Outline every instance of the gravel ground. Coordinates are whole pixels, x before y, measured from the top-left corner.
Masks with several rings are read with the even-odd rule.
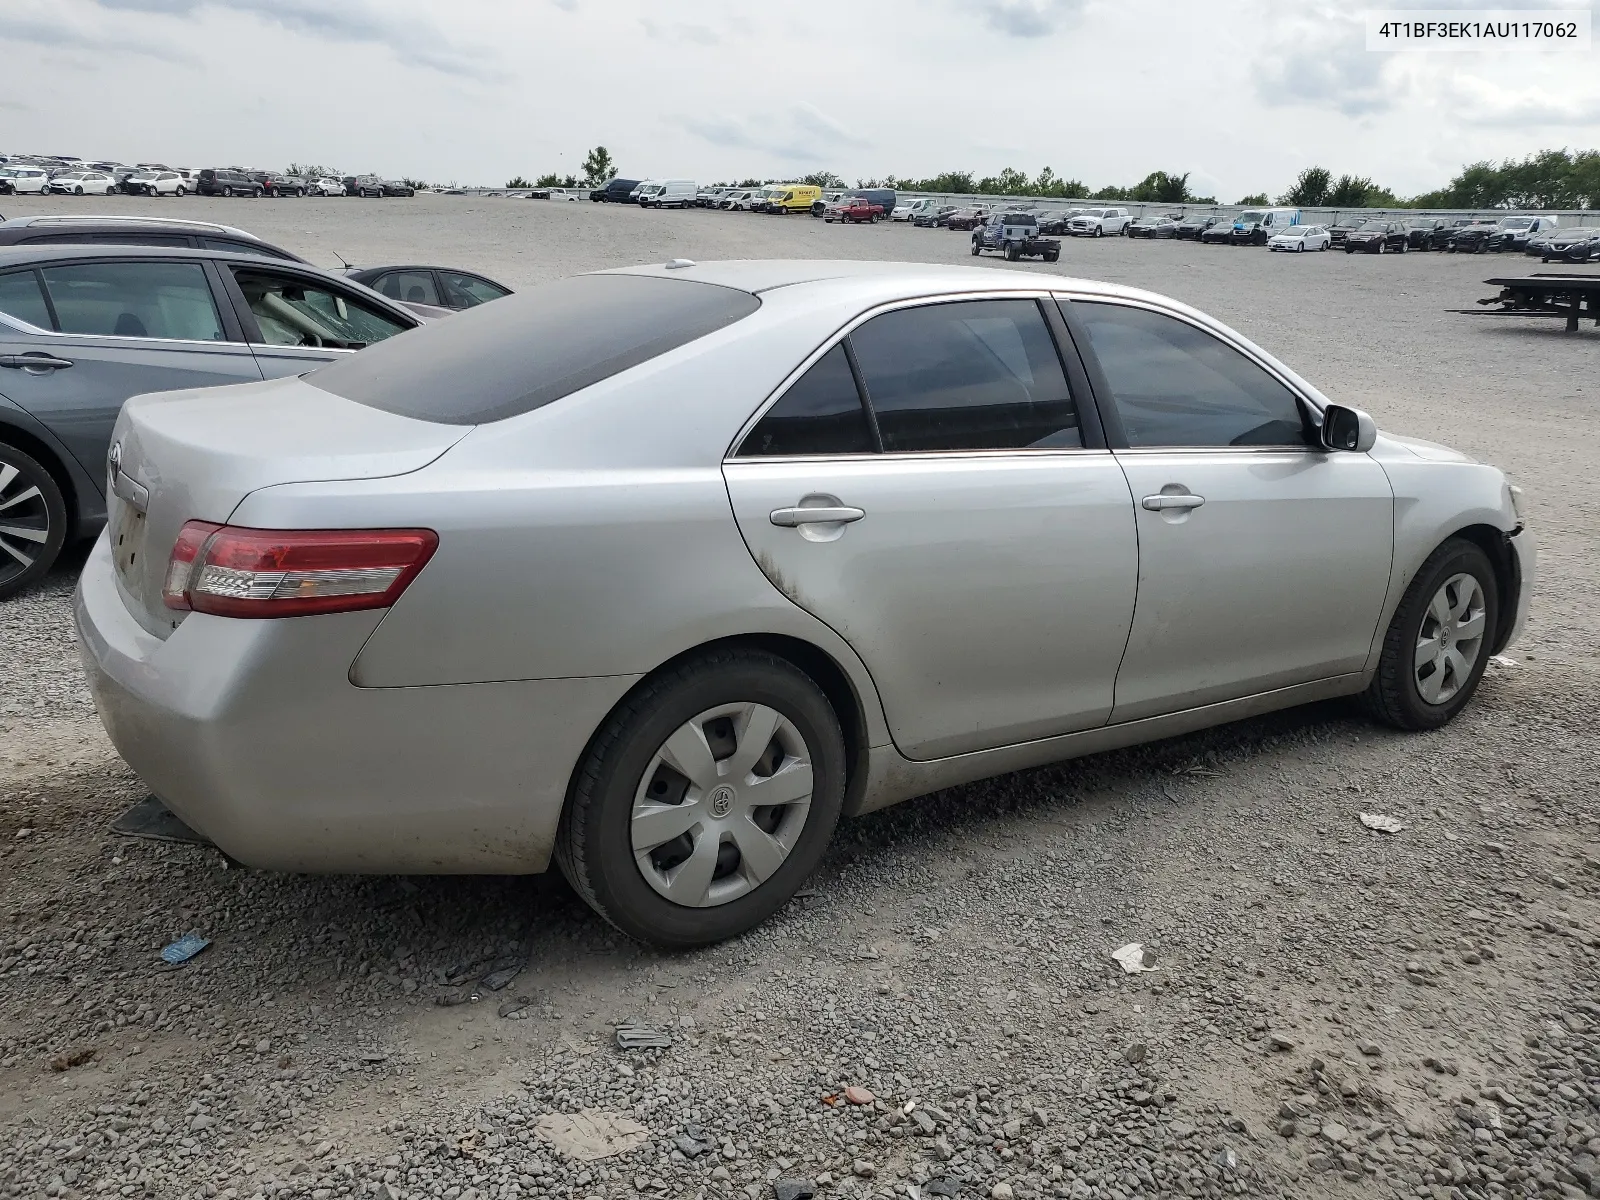
[[[1600,1196],[1600,768],[1596,524],[1587,506],[1597,331],[1446,314],[1487,293],[1481,279],[1528,263],[1500,258],[1295,256],[1114,239],[1067,244],[1057,271],[1149,286],[1203,307],[1281,355],[1331,395],[1370,409],[1386,429],[1442,440],[1507,467],[1527,491],[1544,572],[1529,634],[1455,725],[1431,735],[1394,735],[1329,704],[953,790],[847,824],[811,888],[760,931],[714,950],[663,956],[618,939],[558,879],[314,878],[236,871],[208,850],[113,838],[106,823],[144,792],[101,735],[79,678],[70,625],[71,564],[0,614],[0,1196],[547,1197],[1368,1197]],[[542,202],[421,197],[413,201],[87,201],[71,208],[216,216],[328,263],[430,260],[476,268],[516,286],[591,267],[672,257],[847,256],[968,261],[965,237],[945,232]],[[185,968],[165,968],[157,951],[191,929],[214,943]],[[616,1029],[633,1020],[667,1033],[666,1049],[619,1050]],[[1109,952],[1135,940],[1152,950],[1154,970],[1125,976]],[[1361,810],[1400,817],[1395,836],[1366,831]],[[65,206],[6,199],[6,215]]]

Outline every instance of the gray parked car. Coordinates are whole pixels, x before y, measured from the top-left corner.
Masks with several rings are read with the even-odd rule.
[[[1252,343],[1185,305],[1120,286],[978,269],[865,262],[679,262],[568,278],[481,306],[305,375],[206,393],[134,398],[117,421],[112,521],[81,573],[75,613],[91,687],[112,741],[158,796],[194,828],[246,865],[296,871],[537,873],[554,857],[581,896],[626,933],[671,947],[701,944],[744,931],[784,905],[819,862],[839,817],[1002,772],[1162,737],[1315,699],[1359,694],[1377,717],[1407,730],[1442,726],[1467,703],[1490,656],[1518,637],[1533,588],[1534,551],[1503,473],[1430,443],[1378,434],[1367,415],[1334,403]]]
[[[0,249],[0,599],[42,577],[68,540],[95,535],[106,520],[106,465],[112,430],[124,400],[137,393],[199,388],[292,375],[420,324],[418,315],[367,288],[304,264],[235,252],[111,245],[36,245]]]

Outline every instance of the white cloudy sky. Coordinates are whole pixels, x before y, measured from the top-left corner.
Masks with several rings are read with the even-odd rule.
[[[1051,167],[1093,185],[1134,182],[1152,169],[1191,173],[1191,185],[1229,201],[1254,190],[1281,191],[1307,163],[1367,175],[1403,194],[1440,186],[1466,161],[1517,156],[1545,146],[1600,147],[1600,53],[1380,55],[1366,51],[1356,5],[1297,0],[1212,4],[1182,0],[337,0],[0,0],[0,149],[201,165],[282,166],[292,160],[439,181],[501,184],[509,175],[576,170],[588,146],[605,143],[627,174],[720,178],[797,175],[821,168],[856,176]],[[1600,0],[1499,0],[1505,8],[1571,7]],[[1448,9],[1468,8],[1470,0],[1393,0]]]

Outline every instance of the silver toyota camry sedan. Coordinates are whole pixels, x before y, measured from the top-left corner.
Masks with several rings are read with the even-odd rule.
[[[1375,718],[1409,731],[1440,727],[1468,704],[1490,657],[1519,636],[1533,589],[1534,551],[1505,476],[1439,445],[1378,433],[1367,414],[1332,402],[1278,360],[1209,317],[1163,296],[1100,283],[993,270],[878,263],[678,261],[573,277],[463,313],[296,378],[134,398],[122,410],[108,460],[111,518],[82,575],[75,603],[82,650],[102,720],[122,754],[172,810],[234,858],[263,869],[349,872],[540,872],[554,859],[588,903],[627,934],[669,947],[703,944],[747,930],[783,905],[818,864],[838,819],[969,780],[1153,739],[1321,698],[1358,695]]]

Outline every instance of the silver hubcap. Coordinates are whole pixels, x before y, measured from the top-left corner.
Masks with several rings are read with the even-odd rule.
[[[681,726],[657,751],[644,772],[634,800],[631,818],[632,846],[639,869],[654,891],[685,907],[714,907],[748,894],[776,872],[794,848],[806,824],[813,790],[813,769],[808,748],[794,724],[774,709],[757,703],[733,703],[706,710]]]
[[[1486,623],[1485,597],[1477,580],[1470,574],[1463,573],[1452,576],[1440,587],[1431,601],[1420,628],[1414,661],[1416,682],[1421,697],[1428,703],[1437,705],[1449,702],[1467,683],[1482,650]]]
[[[29,482],[14,465],[0,461],[0,582],[14,577],[31,567],[49,538],[49,512],[39,487]]]

